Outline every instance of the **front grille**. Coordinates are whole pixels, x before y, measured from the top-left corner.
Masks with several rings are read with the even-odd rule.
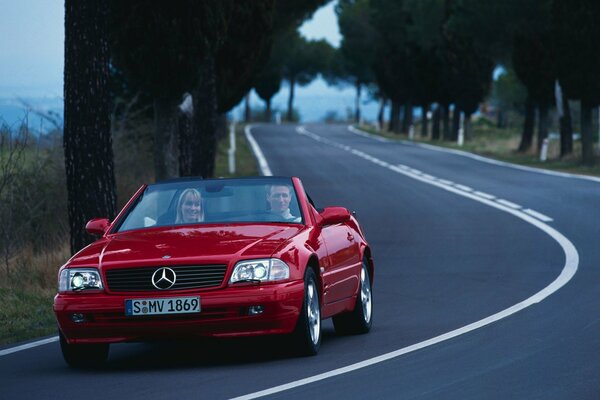
[[[215,287],[222,284],[226,271],[226,265],[200,265],[196,266],[167,266],[176,273],[176,280],[174,285],[170,288],[162,291]],[[110,291],[155,291],[160,290],[152,285],[152,276],[154,272],[163,267],[137,267],[139,268],[117,269],[106,271],[107,286]]]

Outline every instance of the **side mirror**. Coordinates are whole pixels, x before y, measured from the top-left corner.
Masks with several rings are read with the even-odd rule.
[[[86,224],[85,228],[88,233],[92,235],[96,235],[100,236],[104,235],[106,231],[110,224],[109,220],[105,218],[96,218],[91,220]]]
[[[334,224],[343,223],[349,220],[351,215],[347,208],[341,207],[327,207],[319,214],[322,218],[321,225],[330,225]]]

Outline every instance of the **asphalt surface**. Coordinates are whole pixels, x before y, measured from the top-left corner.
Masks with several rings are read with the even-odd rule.
[[[500,166],[411,144],[384,142],[350,132],[345,125],[306,125],[303,130],[294,125],[259,125],[251,129],[274,175],[298,175],[317,206],[341,205],[355,210],[373,250],[376,267],[374,286],[374,329],[366,336],[337,336],[329,320],[324,323],[324,339],[318,357],[294,358],[284,342],[273,338],[192,343],[113,344],[105,369],[79,372],[64,365],[57,342],[0,357],[0,398],[88,399],[163,398],[220,399],[246,395],[327,372],[414,345],[481,320],[525,300],[552,283],[562,273],[567,258],[560,244],[537,226],[488,203],[500,200],[551,218],[546,224],[562,234],[574,245],[579,256],[577,272],[567,284],[538,303],[492,323],[375,364],[272,394],[267,398],[430,399],[600,399],[600,182],[554,176]],[[455,189],[449,190],[427,183],[433,179]],[[486,196],[483,202],[468,198]]]

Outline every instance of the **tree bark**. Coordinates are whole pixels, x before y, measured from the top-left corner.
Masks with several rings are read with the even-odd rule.
[[[572,153],[573,151],[572,126],[571,114],[570,105],[567,97],[563,92],[562,96],[563,108],[563,115],[560,119],[560,154],[561,158]]]
[[[522,153],[527,152],[531,147],[532,143],[535,120],[535,107],[533,101],[528,94],[526,101],[525,108],[525,119],[522,133],[521,140],[518,151]]]
[[[450,140],[454,142],[458,140],[458,135],[460,127],[460,115],[461,111],[458,106],[455,105],[453,112],[452,123],[452,128]]]
[[[155,180],[159,181],[177,176],[178,170],[178,142],[175,136],[175,117],[177,110],[175,105],[165,99],[154,99],[154,106],[155,125],[154,146],[154,158]]]
[[[399,134],[400,132],[400,112],[401,106],[399,102],[397,101],[392,100],[392,104],[390,110],[390,122],[389,131]]]
[[[271,100],[270,98],[266,101],[265,102],[266,106],[265,111],[265,118],[266,122],[271,122],[271,115],[272,111],[271,110]]]
[[[422,107],[421,128],[421,137],[425,138],[428,137],[429,133],[428,124],[428,120],[429,104],[423,104]]]
[[[71,252],[75,252],[96,239],[85,232],[85,224],[91,219],[97,217],[114,218],[116,210],[116,197],[112,141],[110,127],[109,48],[108,44],[107,15],[108,4],[106,0],[65,0],[65,52],[64,75],[64,131],[63,140],[67,186]]]
[[[472,140],[473,136],[472,127],[472,114],[470,113],[465,113],[463,129],[464,135],[464,141],[468,141]]]
[[[360,123],[361,114],[360,105],[361,90],[362,86],[360,82],[357,81],[355,86],[356,90],[355,109],[355,123],[358,124]]]
[[[581,102],[581,133],[582,155],[582,161],[583,165],[588,166],[592,166],[594,163],[593,149],[592,126],[592,110],[593,104],[587,101],[583,100]]]
[[[441,106],[442,105],[438,104],[433,112],[432,131],[432,140],[439,140],[440,138],[440,132]]]
[[[287,121],[292,123],[293,119],[293,104],[295,88],[295,78],[291,78],[290,81],[290,91],[288,100]]]
[[[214,57],[208,57],[205,61],[200,64],[199,71],[199,82],[193,94],[193,103],[194,114],[193,119],[192,152],[191,175],[207,178],[214,176],[215,159],[217,142],[216,139],[216,126],[217,110],[216,87]]]
[[[410,127],[413,123],[413,107],[411,102],[407,102],[404,106],[404,112],[402,122],[402,133],[408,134],[409,129]]]
[[[539,110],[538,115],[538,127],[537,146],[538,154],[540,153],[543,143],[544,139],[548,138],[548,114],[549,108],[547,104],[541,103],[540,102],[538,110]]]
[[[452,135],[450,129],[450,115],[449,104],[443,104],[442,106],[443,120],[443,139],[447,141],[451,141]]]
[[[381,96],[380,100],[380,104],[379,108],[378,115],[379,126],[381,130],[384,130],[384,112],[387,101],[388,100]]]
[[[192,156],[191,146],[193,133],[192,130],[193,126],[192,115],[189,115],[181,111],[178,116],[178,121],[177,125],[179,146],[179,176],[183,177],[192,176],[191,168]]]

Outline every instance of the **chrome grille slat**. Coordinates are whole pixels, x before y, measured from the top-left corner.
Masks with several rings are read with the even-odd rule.
[[[227,265],[205,265],[191,266],[187,265],[185,266],[167,266],[176,272],[177,278],[175,284],[170,288],[161,291],[201,288],[221,285],[225,276]],[[107,288],[113,291],[159,291],[152,284],[151,280],[152,276],[157,269],[162,267],[145,267],[118,269],[110,269],[105,272]]]

